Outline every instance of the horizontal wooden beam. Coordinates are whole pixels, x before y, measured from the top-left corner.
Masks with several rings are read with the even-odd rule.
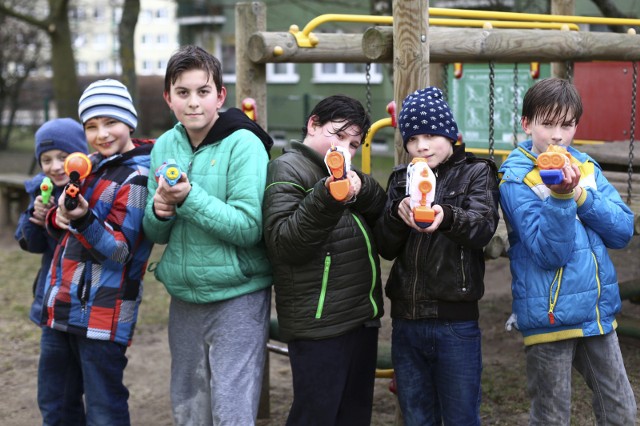
[[[490,61],[506,63],[525,62],[548,62],[567,61],[580,62],[601,60],[622,61],[640,61],[640,35],[594,32],[559,31],[530,29],[491,29],[430,27],[428,35],[430,58],[430,62],[439,63],[461,62],[466,63],[485,63]],[[362,43],[362,50],[370,62],[391,62],[393,58],[393,30],[389,27],[373,27],[364,32]]]
[[[288,63],[320,63],[325,62],[364,63],[369,62],[368,58],[364,55],[362,47],[362,34],[345,34],[323,33],[317,34],[318,44],[314,47],[298,47],[295,37],[290,32],[256,32],[249,37],[248,55],[251,61],[262,64],[275,62]]]
[[[640,36],[627,34],[526,29],[491,29],[431,27],[428,34],[429,42],[430,62],[437,63],[485,63],[491,61],[500,63],[529,62],[562,62],[566,61],[581,62],[601,60],[620,61],[640,61]],[[285,62],[298,63],[335,62],[358,63],[376,62],[389,63],[393,60],[393,27],[371,27],[363,34],[317,33],[318,45],[308,48],[298,47],[294,35],[288,32],[256,32],[249,37],[248,57],[255,63]]]

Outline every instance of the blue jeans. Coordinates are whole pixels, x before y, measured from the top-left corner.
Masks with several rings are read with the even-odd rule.
[[[573,367],[583,376],[589,388],[593,391],[592,406],[598,425],[635,425],[637,412],[635,397],[625,371],[616,332],[605,335],[571,339],[555,342],[532,345],[525,348],[527,367],[527,389],[531,400],[530,425],[569,425],[571,418],[571,380]]]
[[[38,373],[38,403],[43,419],[43,425],[129,425],[128,397],[129,393],[123,382],[123,374],[127,361],[125,354],[127,347],[113,342],[90,339],[44,327],[41,342],[41,352]],[[85,404],[83,405],[83,392]]]
[[[482,367],[481,344],[481,333],[477,321],[448,321],[431,319],[419,320],[392,319],[392,358],[396,379],[399,402],[406,426],[419,425],[480,425],[481,377]]]

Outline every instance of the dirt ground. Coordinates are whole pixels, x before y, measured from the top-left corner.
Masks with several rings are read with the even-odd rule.
[[[12,229],[0,228],[0,373],[0,424],[7,426],[35,425],[41,423],[36,401],[36,373],[39,349],[39,330],[28,320],[29,290],[39,262],[38,257],[22,252],[12,238]],[[511,311],[509,263],[507,259],[488,260],[485,279],[486,293],[481,302],[481,325],[483,336],[483,398],[481,412],[484,425],[527,425],[528,400],[524,388],[524,356],[521,336],[516,332],[504,331],[504,323]],[[168,298],[162,285],[146,274],[144,299],[140,312],[140,318],[133,343],[127,353],[129,363],[125,371],[125,380],[130,392],[130,410],[133,425],[156,426],[172,425],[169,396],[170,355],[168,350],[166,325]],[[284,425],[292,398],[290,370],[287,357],[271,352],[269,356],[270,400],[270,416],[257,421],[259,426]],[[394,395],[388,390],[390,379],[380,378],[376,382],[372,425],[394,425],[396,408]],[[635,236],[628,248],[611,252],[621,282],[640,277],[640,236]],[[640,401],[640,337],[620,336],[621,346],[628,373],[638,401]],[[594,424],[589,402],[589,391],[579,378],[574,375],[573,425]],[[625,301],[619,321],[635,321],[636,330],[640,329],[640,305]],[[388,347],[391,329],[389,316],[385,315],[380,335],[381,345]],[[24,170],[16,160],[4,153],[1,158]],[[155,247],[151,261],[158,260],[160,249]],[[383,262],[383,280],[389,267],[389,262]]]

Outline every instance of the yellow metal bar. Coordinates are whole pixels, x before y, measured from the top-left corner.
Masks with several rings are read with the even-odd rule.
[[[380,128],[392,126],[392,118],[385,118],[377,121],[373,123],[365,138],[362,148],[361,152],[362,160],[361,169],[363,173],[370,174],[371,172],[371,146],[373,138],[375,134]]]
[[[488,23],[491,27],[498,28],[510,28],[543,29],[573,30],[578,31],[580,26],[570,23],[546,22],[509,21],[483,20],[463,19],[431,18],[429,18],[429,26],[467,27],[485,27]]]
[[[470,10],[429,7],[430,25],[464,26],[483,26],[488,21],[495,28],[523,28],[562,29],[563,24],[569,25],[569,29],[577,30],[577,24],[592,24],[613,25],[640,26],[640,19],[594,17],[582,16],[535,14],[507,12]],[[295,37],[299,47],[314,47],[317,43],[317,39],[310,32],[323,23],[332,22],[374,23],[392,25],[393,21],[393,16],[356,15],[346,14],[323,14],[313,19],[300,31],[298,25],[292,25],[289,30]],[[458,23],[459,20],[450,20],[451,24],[446,24],[441,21],[434,21],[431,16],[463,18],[463,20],[478,20],[483,23]],[[513,21],[524,22],[531,22],[532,26],[518,25]],[[537,25],[532,24],[537,21]]]
[[[534,21],[564,23],[587,24],[619,25],[630,26],[640,26],[640,19],[618,18],[593,17],[583,16],[559,15],[535,14],[508,12],[486,11],[455,9],[429,7],[429,16],[448,16],[462,18],[487,19],[525,21]]]
[[[488,148],[479,148],[465,147],[465,151],[471,153],[485,155],[489,155],[489,151]],[[513,150],[509,150],[495,149],[494,151],[494,155],[497,155],[501,157],[502,161],[504,161],[511,152]]]

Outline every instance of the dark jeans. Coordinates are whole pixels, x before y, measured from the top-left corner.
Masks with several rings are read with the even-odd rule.
[[[43,425],[84,425],[86,405],[86,424],[112,426],[130,424],[128,405],[129,392],[123,383],[123,374],[127,361],[125,354],[127,347],[108,341],[89,339],[44,327],[41,340],[41,351],[38,375],[38,403],[43,419]],[[85,407],[82,399],[84,390]]]
[[[408,320],[392,319],[392,358],[396,379],[398,398],[403,415],[405,426],[447,425],[463,426],[468,425],[480,425],[481,375],[482,368],[481,345],[481,333],[477,321]]]
[[[294,398],[287,422],[287,426],[325,426],[330,425],[369,426],[371,421],[377,352],[378,328],[372,327],[360,327],[354,331],[338,337],[319,340],[298,340],[289,342],[289,356],[292,369]]]

